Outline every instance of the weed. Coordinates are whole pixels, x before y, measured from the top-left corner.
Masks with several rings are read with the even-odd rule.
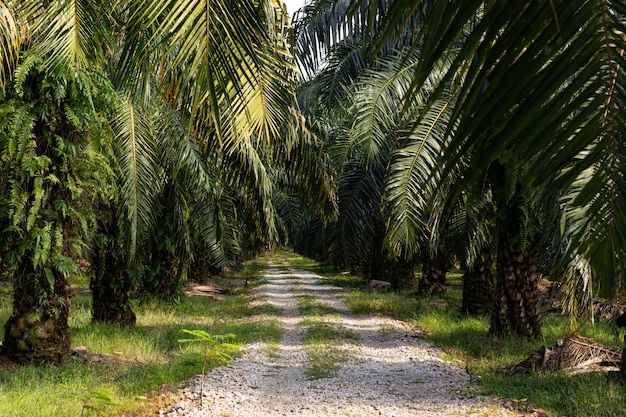
[[[232,356],[225,350],[234,350],[239,348],[239,346],[226,342],[233,341],[237,336],[233,334],[221,335],[212,335],[203,330],[193,330],[183,329],[183,332],[193,336],[192,338],[180,339],[177,341],[180,343],[187,343],[200,344],[203,348],[203,354],[204,358],[202,368],[200,391],[200,406],[202,406],[203,398],[203,388],[206,369],[209,358],[213,358],[224,363],[226,363],[232,359]]]
[[[312,316],[302,320],[298,325],[305,328],[302,340],[308,359],[307,367],[305,373],[310,379],[315,379],[333,376],[338,372],[342,363],[350,359],[352,355],[346,348],[342,346],[346,341],[353,342],[358,341],[358,336],[341,325],[337,317],[319,317]]]
[[[60,384],[60,387],[74,391],[69,395],[82,401],[82,407],[80,413],[80,417],[88,416],[92,412],[100,416],[104,416],[109,415],[108,411],[112,408],[120,406],[113,400],[114,394],[112,390],[104,388],[95,388],[85,393],[75,392],[80,391],[78,388],[65,384]]]
[[[313,296],[304,294],[300,294],[302,295],[298,295],[299,300],[298,303],[298,308],[301,315],[312,315],[316,314],[318,315],[331,314],[338,313],[337,309],[327,304],[317,302]]]

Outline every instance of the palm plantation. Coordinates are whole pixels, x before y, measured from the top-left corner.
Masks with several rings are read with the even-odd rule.
[[[344,112],[345,120],[330,126],[332,143],[342,146],[337,163],[350,179],[356,174],[354,158],[364,158],[367,177],[361,177],[360,187],[370,187],[363,195],[370,200],[344,206],[339,188],[339,221],[359,219],[347,224],[356,237],[364,237],[363,227],[374,233],[379,212],[388,231],[382,233],[388,257],[399,256],[411,261],[421,250],[436,254],[458,223],[460,205],[477,204],[486,197],[493,204],[493,217],[476,230],[491,230],[469,239],[460,259],[469,266],[481,247],[495,247],[497,267],[492,332],[539,337],[541,326],[536,287],[542,252],[560,253],[545,266],[558,276],[570,260],[582,255],[591,265],[601,290],[609,295],[622,281],[623,250],[621,210],[623,195],[621,80],[624,39],[622,5],[618,2],[551,2],[552,7],[532,2],[516,3],[515,8],[496,2],[465,2],[461,5],[443,2],[417,2],[410,8],[403,2],[378,2],[348,5],[344,2],[324,3],[304,9],[298,40],[303,52],[302,65],[322,74],[311,80],[323,84],[326,71],[349,92],[338,92],[355,99]],[[344,54],[342,60],[331,55],[327,65],[318,66],[322,49]],[[353,54],[345,45],[358,43],[363,52]],[[322,105],[338,106],[338,101],[322,97]],[[399,97],[386,98],[385,87]],[[345,134],[336,134],[339,126],[347,126]],[[382,156],[382,172],[374,167]],[[361,188],[348,186],[345,191],[353,193]],[[480,235],[494,243],[480,242]],[[374,93],[361,95],[365,87]]]
[[[70,353],[68,276],[79,273],[78,260],[90,259],[93,320],[128,325],[137,319],[130,306],[131,289],[145,297],[175,299],[189,274],[214,274],[277,243],[372,279],[391,281],[396,288],[419,288],[422,294],[442,293],[448,268],[455,262],[465,270],[463,312],[491,312],[490,334],[539,338],[543,331],[537,284],[541,274],[564,280],[572,306],[592,298],[591,289],[609,297],[624,286],[626,199],[623,94],[626,6],[617,0],[495,1],[318,0],[300,10],[292,26],[280,1],[74,1],[0,1],[0,199],[0,264],[13,277],[14,309],[5,326],[3,352],[26,362],[62,361]],[[414,272],[421,267],[423,279],[417,284]]]
[[[189,5],[184,2],[134,2],[107,4],[88,2],[16,2],[3,4],[3,16],[11,25],[3,25],[4,137],[2,144],[3,171],[8,187],[3,197],[7,220],[6,251],[3,258],[15,275],[15,308],[6,328],[5,349],[8,354],[29,359],[56,360],[68,355],[66,276],[77,271],[77,257],[89,257],[90,248],[97,242],[95,286],[122,292],[94,304],[94,320],[133,322],[133,315],[124,304],[130,274],[141,274],[152,258],[161,260],[152,277],[176,280],[185,263],[191,263],[191,239],[202,245],[200,253],[218,268],[233,260],[237,252],[237,229],[244,231],[251,247],[264,243],[258,236],[275,234],[271,161],[284,148],[298,147],[294,140],[275,141],[291,114],[293,68],[285,42],[286,23],[282,10],[273,3],[253,4],[246,2],[234,10],[224,5]],[[262,214],[244,222],[229,209],[238,199],[242,206]],[[45,353],[45,343],[58,346],[53,355]],[[158,224],[176,231],[164,238]],[[219,164],[230,168],[226,173],[216,169]],[[96,207],[104,211],[97,223]],[[107,185],[92,184],[96,179]]]

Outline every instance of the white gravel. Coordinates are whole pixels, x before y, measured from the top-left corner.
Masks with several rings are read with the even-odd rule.
[[[265,343],[255,343],[245,346],[243,355],[228,366],[213,369],[205,376],[202,406],[199,401],[201,376],[193,377],[184,389],[179,390],[177,403],[160,412],[160,416],[183,417],[254,417],[297,416],[303,417],[346,416],[368,417],[373,416],[399,417],[412,416],[507,416],[511,414],[493,401],[477,396],[464,369],[442,360],[440,350],[427,341],[408,333],[401,323],[385,317],[369,315],[352,315],[337,295],[341,290],[335,287],[320,284],[321,277],[309,272],[294,270],[285,271],[271,265],[266,274],[267,283],[258,288],[258,293],[266,301],[280,308],[284,335],[278,345],[279,351],[270,355]],[[347,342],[342,348],[351,352],[350,359],[343,363],[335,376],[311,380],[305,373],[308,358],[302,347],[301,338],[304,329],[297,324],[303,319],[298,310],[296,293],[315,296],[316,300],[333,307],[340,312],[333,315],[341,325],[358,336],[358,341]]]

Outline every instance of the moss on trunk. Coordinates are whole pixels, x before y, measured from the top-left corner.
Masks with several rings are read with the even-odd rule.
[[[70,307],[70,302],[69,298],[71,290],[65,277],[61,274],[54,272],[53,280],[49,280],[42,270],[33,270],[30,260],[26,260],[15,277],[16,281],[14,286],[13,311],[5,326],[3,346],[3,353],[22,363],[40,363],[44,362],[59,363],[68,357],[70,352],[70,340],[68,320]]]

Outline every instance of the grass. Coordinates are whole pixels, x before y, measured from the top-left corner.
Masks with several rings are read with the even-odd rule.
[[[237,290],[238,294],[214,299],[199,297],[182,297],[174,304],[154,302],[134,306],[138,321],[136,326],[127,328],[90,323],[90,297],[84,293],[89,283],[83,279],[74,279],[72,283],[77,294],[72,301],[71,332],[73,346],[86,346],[89,354],[97,353],[105,356],[102,362],[69,361],[63,365],[27,366],[16,369],[0,368],[0,415],[16,417],[53,417],[109,415],[153,416],[159,397],[159,389],[165,385],[176,385],[186,379],[201,372],[205,356],[203,347],[196,344],[183,344],[178,341],[188,337],[182,330],[203,330],[213,335],[236,334],[235,343],[240,345],[259,340],[275,342],[280,339],[282,331],[274,308],[264,303],[252,303],[245,290]],[[246,273],[250,287],[254,287],[263,267],[263,259],[249,266],[246,271],[230,271],[231,278],[245,279],[240,273]],[[218,347],[209,357],[208,366],[212,367],[222,364],[226,355],[237,355],[232,348]],[[11,307],[10,291],[0,291],[0,318],[8,318]]]
[[[338,318],[331,316],[309,316],[300,321],[299,326],[305,328],[302,340],[305,353],[307,354],[308,362],[304,373],[311,379],[316,379],[334,376],[341,369],[341,364],[351,358],[351,354],[343,345],[347,342],[357,342],[358,336],[341,325]]]
[[[337,313],[337,309],[325,303],[317,302],[313,296],[305,294],[297,294],[298,298],[298,309],[301,315],[316,315],[333,314]]]
[[[509,377],[498,368],[524,359],[541,346],[552,347],[559,338],[566,338],[572,334],[569,317],[553,314],[544,314],[543,336],[542,340],[530,341],[514,337],[495,337],[488,334],[489,316],[468,317],[459,313],[462,291],[460,274],[449,274],[448,281],[452,284],[445,297],[420,299],[408,292],[396,292],[376,293],[362,290],[365,284],[356,277],[350,275],[345,279],[338,279],[339,272],[324,273],[325,269],[315,261],[303,259],[299,260],[296,255],[288,254],[288,259],[296,259],[299,268],[325,275],[324,281],[356,290],[344,293],[346,304],[357,314],[377,313],[387,315],[410,323],[427,338],[443,348],[447,359],[467,366],[481,394],[510,399],[518,411],[527,412],[534,408],[543,408],[555,416],[600,417],[625,417],[626,386],[602,373],[581,374],[573,376],[561,372],[544,374],[538,373]],[[610,323],[602,322],[591,325],[580,321],[577,333],[608,345],[622,346],[624,331],[619,331]]]

